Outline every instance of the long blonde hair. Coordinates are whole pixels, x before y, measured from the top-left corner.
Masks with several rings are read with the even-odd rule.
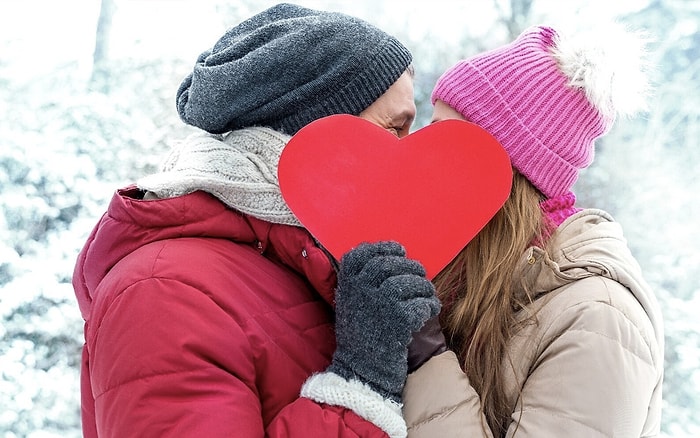
[[[504,205],[482,230],[434,280],[438,295],[444,304],[441,317],[448,344],[459,357],[461,365],[481,399],[482,408],[488,425],[496,437],[504,435],[513,409],[506,397],[503,379],[503,369],[509,358],[505,358],[508,343],[516,324],[515,313],[525,305],[514,293],[514,273],[518,263],[529,246],[535,241],[544,241],[549,232],[546,220],[539,205],[543,195],[523,176],[514,170],[512,191]]]

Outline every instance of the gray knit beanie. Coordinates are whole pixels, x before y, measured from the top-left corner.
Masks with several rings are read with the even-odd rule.
[[[199,56],[192,73],[185,78],[177,91],[177,109],[182,121],[212,133],[220,133],[251,126],[266,126],[291,135],[313,120],[333,114],[359,114],[376,100],[396,81],[412,62],[412,54],[398,40],[364,21],[344,14],[313,10],[290,4],[279,4],[252,17],[227,31],[212,48]]]

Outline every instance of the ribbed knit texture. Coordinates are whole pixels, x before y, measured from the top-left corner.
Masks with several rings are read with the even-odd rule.
[[[277,176],[277,171],[280,155],[290,137],[268,128],[256,127],[233,131],[225,136],[199,132],[191,135],[184,141],[174,147],[162,165],[162,171],[137,180],[137,187],[153,193],[160,198],[174,197],[200,190],[214,195],[231,208],[269,222],[298,226],[302,226],[282,198]]]
[[[307,398],[320,403],[344,407],[353,411],[358,415],[374,424],[381,429],[391,438],[403,438],[407,436],[406,424],[401,413],[402,405],[391,400],[383,397],[363,382],[353,379],[349,380],[331,372],[323,372],[311,376],[303,385],[300,393],[301,397]]]
[[[468,120],[479,125],[491,133],[506,149],[514,167],[549,198],[568,193],[577,179],[579,170],[591,164],[594,154],[594,141],[611,129],[614,119],[603,115],[589,102],[583,90],[569,86],[570,80],[561,72],[551,51],[558,38],[556,31],[547,27],[534,27],[525,31],[512,43],[458,62],[440,77],[432,94],[432,101],[441,100],[458,111]]]
[[[192,73],[184,79],[177,93],[177,109],[182,121],[212,133],[221,133],[249,126],[266,126],[291,135],[313,120],[335,114],[357,115],[373,103],[396,81],[412,62],[412,54],[398,40],[364,21],[344,14],[313,10],[289,4],[279,4],[252,17],[227,31],[212,48],[199,55]]]
[[[568,192],[556,197],[550,198],[540,203],[540,208],[553,225],[558,226],[562,224],[567,218],[580,211],[582,209],[575,207],[576,198],[573,192]]]

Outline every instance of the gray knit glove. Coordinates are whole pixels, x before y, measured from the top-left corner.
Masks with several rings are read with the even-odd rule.
[[[348,380],[358,380],[368,385],[384,397],[400,402],[407,374],[407,357],[408,345],[412,338],[412,333],[420,329],[428,319],[438,314],[440,306],[432,284],[425,276],[425,270],[419,262],[406,258],[404,248],[396,242],[381,242],[369,244],[364,243],[342,256],[338,276],[338,288],[336,294],[336,328],[337,348],[328,370]]]

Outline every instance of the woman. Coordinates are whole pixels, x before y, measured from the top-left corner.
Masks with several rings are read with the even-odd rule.
[[[502,209],[433,281],[443,304],[441,319],[449,351],[433,358],[409,376],[404,393],[404,413],[411,437],[460,436],[517,437],[647,437],[659,434],[663,367],[663,329],[659,307],[624,239],[620,226],[602,210],[577,208],[571,190],[579,172],[593,160],[594,141],[609,131],[616,117],[640,104],[646,84],[635,49],[642,46],[630,33],[598,32],[605,40],[598,46],[594,37],[565,37],[550,27],[532,27],[506,46],[458,62],[441,76],[433,90],[434,120],[461,119],[478,124],[496,137],[508,153],[514,170],[512,192]]]

